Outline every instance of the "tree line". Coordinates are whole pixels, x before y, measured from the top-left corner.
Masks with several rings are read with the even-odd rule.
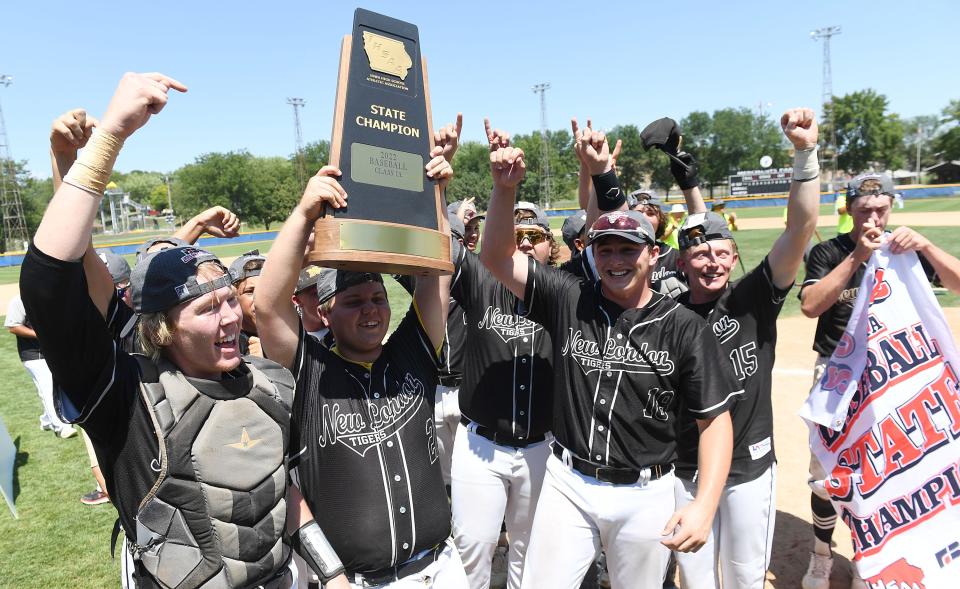
[[[112,179],[133,200],[158,211],[168,208],[168,183],[176,216],[184,219],[210,206],[221,205],[235,211],[244,221],[269,228],[284,219],[299,199],[301,188],[298,178],[296,154],[286,157],[258,157],[243,149],[222,153],[206,153],[169,174],[153,171],[115,172]],[[836,155],[839,169],[851,174],[873,169],[882,170],[916,167],[917,142],[921,140],[920,163],[923,168],[941,161],[960,159],[960,100],[953,100],[938,114],[904,119],[889,110],[887,97],[870,89],[835,98],[821,118],[821,138],[831,138],[830,124],[836,129],[836,144],[821,147],[828,157]],[[692,153],[700,163],[700,176],[707,192],[726,183],[727,176],[739,170],[758,168],[761,156],[771,156],[774,167],[788,166],[792,158],[775,116],[743,107],[691,112],[679,122],[683,131],[683,149]],[[640,130],[647,123],[614,125],[608,132],[612,146],[619,139],[623,147],[616,166],[623,185],[631,190],[646,186],[670,195],[673,182],[666,156],[657,150],[644,151],[640,142]],[[473,196],[484,209],[492,189],[486,144],[464,141],[454,158],[455,177],[447,189],[448,202]],[[552,203],[576,200],[578,164],[572,149],[572,136],[568,128],[546,132]],[[514,136],[511,141],[526,152],[527,177],[519,188],[519,199],[540,202],[544,143],[539,131]],[[15,166],[28,228],[33,232],[52,193],[52,180],[32,177],[23,161]],[[312,174],[328,161],[330,143],[322,140],[306,144],[303,155],[307,175]]]

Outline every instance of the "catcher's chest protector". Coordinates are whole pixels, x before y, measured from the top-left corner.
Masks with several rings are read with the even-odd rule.
[[[162,359],[157,367],[139,356],[143,376],[141,389],[158,433],[160,452],[158,480],[139,506],[135,534],[129,534],[130,548],[141,569],[161,587],[175,589],[244,587],[269,578],[288,562],[289,550],[281,541],[285,524],[286,456],[294,382],[288,371],[267,360],[247,360],[254,386],[242,397],[196,389],[176,368]]]

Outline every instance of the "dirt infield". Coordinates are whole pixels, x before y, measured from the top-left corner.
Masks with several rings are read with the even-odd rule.
[[[960,212],[954,211],[930,213],[932,212],[919,213],[901,212],[895,209],[890,220],[896,225],[919,226],[960,226]],[[736,220],[740,230],[761,229],[771,229],[782,228],[784,224],[782,217],[766,217],[762,218],[744,218]],[[836,226],[837,222],[836,217],[832,215],[825,215],[818,218],[818,227],[829,227]]]

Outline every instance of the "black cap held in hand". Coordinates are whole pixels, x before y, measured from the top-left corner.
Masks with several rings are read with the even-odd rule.
[[[668,154],[677,154],[680,148],[681,132],[679,127],[675,120],[665,117],[653,122],[646,126],[640,133],[642,144],[646,151],[655,146]]]

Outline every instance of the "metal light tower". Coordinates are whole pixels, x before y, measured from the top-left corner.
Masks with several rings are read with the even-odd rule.
[[[9,149],[5,124],[1,106],[0,109],[0,205],[2,209],[4,241],[4,251],[19,250],[25,249],[28,241],[28,234],[25,221],[17,182],[14,162]],[[0,74],[0,85],[7,87],[13,82],[12,76]]]
[[[305,106],[305,101],[301,98],[287,98],[287,103],[293,107],[295,130],[295,138],[298,180],[302,190],[305,186],[306,181],[305,160],[303,150],[303,145],[301,125],[299,111],[300,108]]]
[[[541,160],[540,181],[540,207],[544,209],[544,202],[549,208],[551,199],[551,182],[549,162],[549,148],[546,105],[545,92],[551,87],[549,82],[536,84],[532,88],[532,92],[540,94],[541,124],[542,152]]]
[[[826,105],[831,103],[833,97],[830,46],[831,37],[841,34],[841,26],[830,26],[820,28],[810,32],[811,39],[816,42],[823,39],[822,112],[826,116]],[[832,190],[837,171],[837,153],[838,149],[836,135],[836,124],[835,126],[832,107],[829,123],[830,133],[830,142],[833,148],[832,158],[832,174],[830,180],[830,189]],[[825,144],[821,153],[821,167],[824,168],[826,146]]]

